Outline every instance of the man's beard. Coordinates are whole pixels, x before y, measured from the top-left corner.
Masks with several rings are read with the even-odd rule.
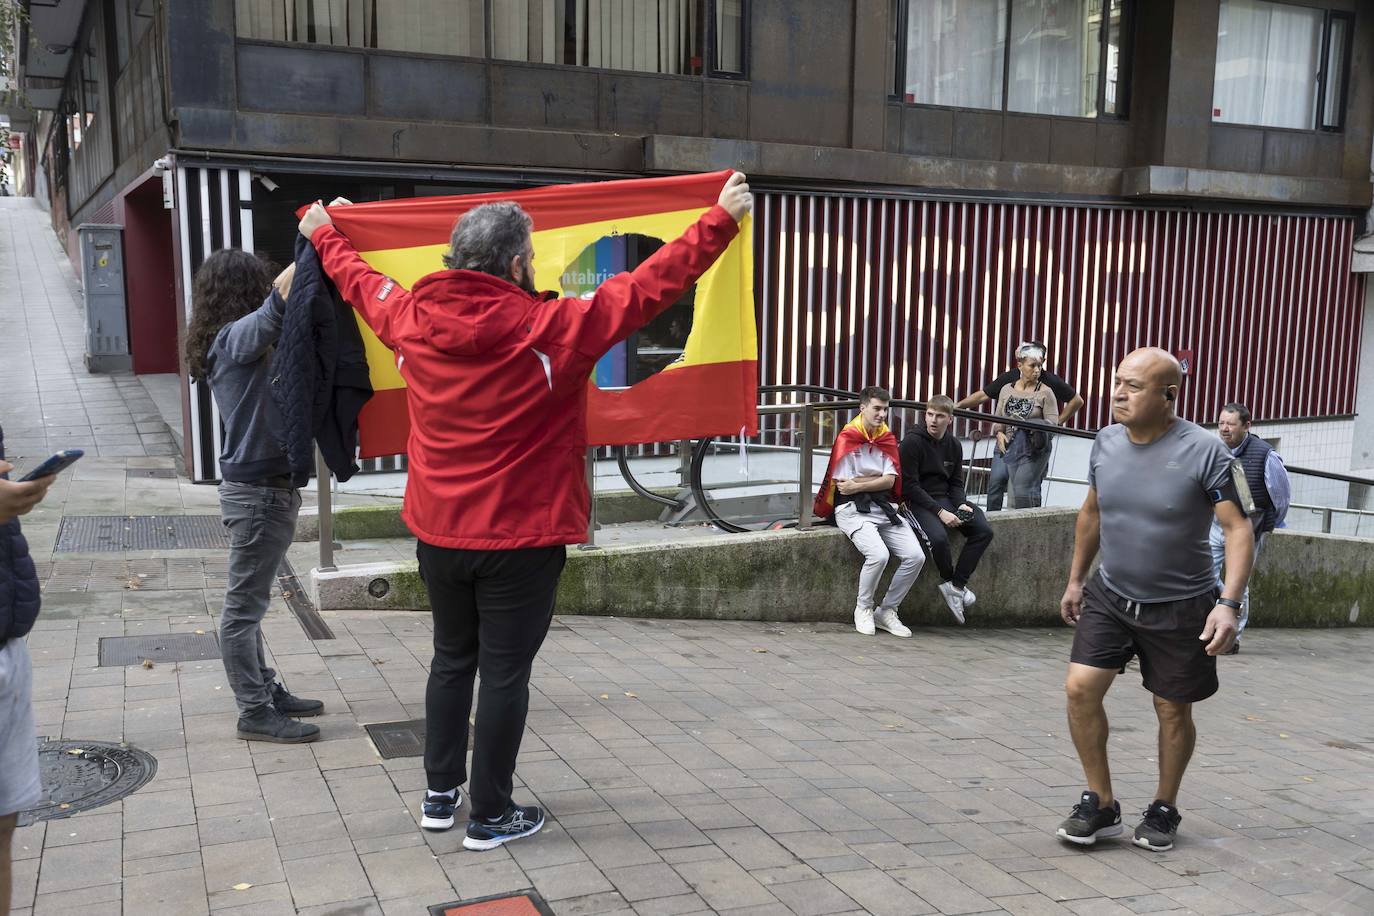
[[[532,295],[537,295],[538,291],[535,286],[533,281],[532,272],[527,270],[522,270],[520,278],[515,282],[521,289]]]

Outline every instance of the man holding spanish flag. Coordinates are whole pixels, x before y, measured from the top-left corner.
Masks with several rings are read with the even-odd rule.
[[[833,516],[836,524],[864,556],[854,616],[856,629],[862,635],[875,635],[875,625],[901,638],[911,637],[913,632],[899,621],[898,610],[921,570],[925,558],[913,527],[901,513],[901,463],[897,440],[886,424],[891,399],[887,390],[872,385],[860,391],[860,412],[837,436],[824,479],[812,509],[821,518]],[[891,556],[900,561],[881,604],[875,607],[877,586]]]
[[[303,215],[299,231],[312,241],[330,278],[394,357],[407,391],[409,474],[402,517],[419,540],[417,553],[434,620],[435,652],[427,685],[426,792],[421,826],[435,831],[451,828],[467,776],[466,757],[474,676],[482,674],[476,714],[466,849],[491,849],[540,830],[544,811],[511,801],[513,775],[528,708],[528,682],[535,657],[547,633],[567,545],[586,539],[589,507],[584,475],[589,377],[599,357],[676,301],[721,256],[753,205],[744,174],[728,177],[714,206],[634,270],[605,280],[590,297],[561,299],[535,290],[531,217],[514,202],[487,203],[469,210],[455,224],[442,270],[420,278],[409,291],[368,265],[318,202]]]

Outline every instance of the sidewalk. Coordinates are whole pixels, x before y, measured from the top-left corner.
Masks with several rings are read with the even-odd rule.
[[[1064,846],[1051,833],[1081,791],[1082,777],[1064,725],[1062,683],[1070,631],[921,630],[910,640],[859,637],[849,627],[558,617],[536,667],[515,796],[547,807],[551,819],[541,835],[486,854],[461,850],[461,829],[429,835],[417,829],[423,777],[419,757],[380,758],[362,725],[421,718],[431,635],[427,614],[325,613],[335,638],[311,640],[280,595],[263,626],[272,661],[295,692],[324,699],[323,741],[295,748],[246,743],[234,737],[233,701],[218,660],[100,667],[101,637],[214,631],[226,564],[223,550],[56,552],[64,516],[214,515],[215,489],[144,473],[174,469],[133,376],[86,376],[80,364],[80,321],[63,257],[31,202],[0,198],[0,334],[20,348],[0,365],[0,419],[22,455],[71,444],[59,430],[89,427],[94,453],[60,478],[47,502],[24,520],[44,579],[45,609],[30,639],[39,735],[78,741],[127,742],[157,758],[155,778],[123,801],[19,829],[15,841],[17,914],[425,914],[432,905],[534,888],[557,914],[812,916],[823,914],[1374,913],[1374,634],[1368,630],[1252,631],[1240,656],[1222,659],[1222,693],[1198,707],[1199,747],[1184,786],[1180,845],[1165,855],[1106,840],[1091,852]],[[1129,828],[1154,793],[1155,724],[1134,668],[1110,696],[1114,773]],[[101,429],[122,408],[137,432]]]

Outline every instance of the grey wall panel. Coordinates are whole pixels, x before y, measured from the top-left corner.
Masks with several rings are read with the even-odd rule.
[[[365,57],[361,53],[318,48],[269,46],[240,44],[237,49],[237,75],[238,107],[242,109],[280,112],[363,116],[366,112],[365,97]]]
[[[491,71],[492,117],[495,124],[503,126],[595,130],[598,125],[598,74],[592,71],[569,68],[535,67],[506,64],[492,64]]]
[[[679,135],[700,135],[703,131],[703,87],[701,79],[617,73],[602,73],[599,80],[600,128],[615,133],[661,133]]]
[[[422,58],[376,54],[369,56],[367,81],[369,111],[376,116],[438,121],[483,122],[487,115],[487,81],[485,64],[476,61],[457,59]]]

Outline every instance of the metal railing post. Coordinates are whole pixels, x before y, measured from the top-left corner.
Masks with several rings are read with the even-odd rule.
[[[812,403],[807,403],[802,406],[801,419],[800,462],[799,473],[799,529],[808,529],[812,522],[812,453],[813,445],[812,436],[814,409]]]
[[[317,447],[316,452],[316,476],[318,515],[320,571],[332,571],[336,568],[334,563],[332,497],[331,487],[332,475],[321,453]]]
[[[680,488],[684,490],[690,487],[692,456],[692,447],[690,439],[678,440]]]
[[[1333,513],[1332,508],[1328,507],[1321,510],[1322,520],[1322,532],[1327,534],[1331,533]]]
[[[596,449],[592,447],[587,449],[586,460],[586,479],[589,496],[589,507],[587,540],[584,547],[589,548],[595,547],[595,535],[597,526],[596,517],[596,498],[595,475]]]

